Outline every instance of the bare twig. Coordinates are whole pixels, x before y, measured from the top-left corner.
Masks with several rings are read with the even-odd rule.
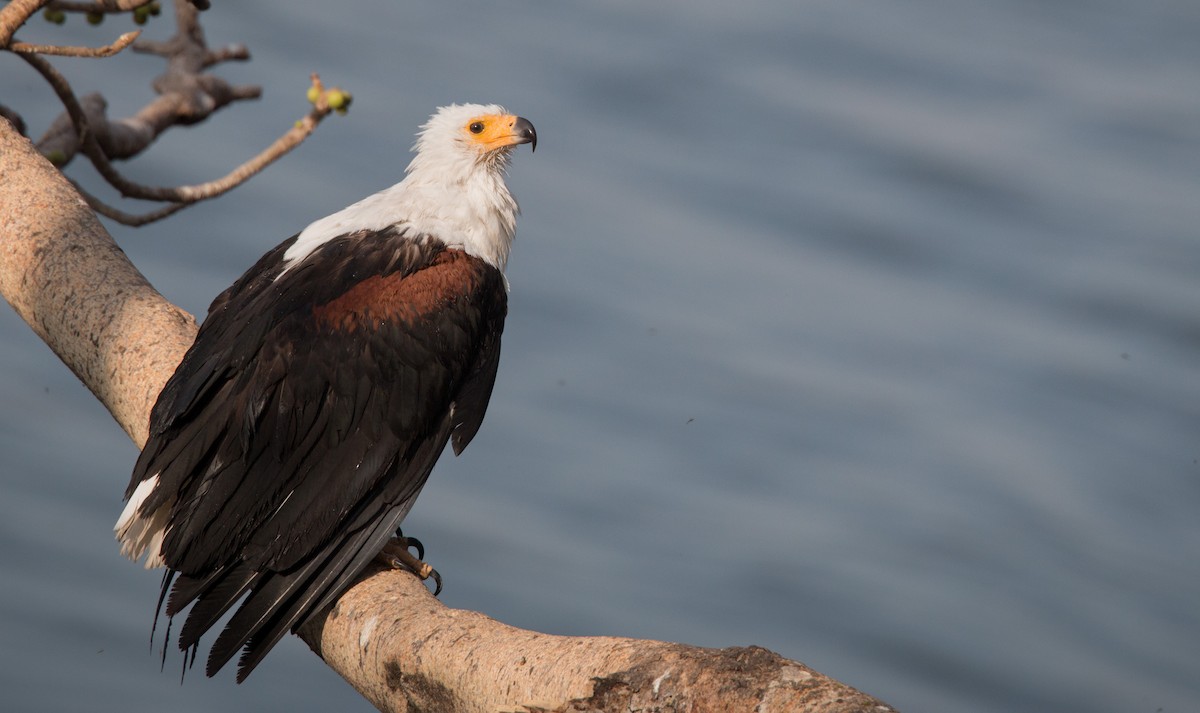
[[[41,45],[13,41],[9,47],[13,52],[28,54],[45,54],[78,57],[108,57],[114,55],[128,47],[142,33],[139,29],[121,35],[118,39],[109,45],[93,48],[73,46]]]
[[[177,200],[192,202],[213,198],[244,182],[292,150],[310,136],[319,124],[331,111],[327,105],[323,107],[315,107],[304,117],[296,122],[294,126],[256,156],[236,168],[224,177],[202,184],[171,189]]]
[[[161,220],[190,205],[183,202],[171,203],[161,208],[142,215],[136,215],[125,212],[108,205],[87,191],[75,181],[70,182],[94,211],[124,225],[137,227]]]
[[[206,68],[225,61],[246,61],[251,57],[248,48],[240,44],[232,44],[218,49],[209,51],[205,58],[203,66]]]
[[[133,47],[135,52],[158,55],[168,59],[179,57],[190,64],[195,63],[195,51],[189,51],[195,46],[205,51],[206,43],[202,29],[198,21],[198,12],[184,0],[175,0],[176,34],[167,41],[144,40]]]
[[[22,55],[52,86],[67,109],[78,136],[82,137],[81,148],[104,178],[126,197],[175,202],[192,203],[218,196],[245,181],[296,147],[308,137],[328,114],[336,109],[329,104],[328,95],[341,90],[333,89],[321,91],[313,109],[266,149],[222,178],[198,185],[175,187],[155,187],[138,184],[122,176],[111,164],[93,132],[89,131],[89,123],[85,111],[74,95],[66,79],[45,60],[35,55]]]
[[[297,121],[293,127],[256,156],[236,168],[224,177],[201,184],[171,188],[159,188],[140,186],[122,178],[126,188],[136,189],[141,195],[125,194],[129,197],[134,197],[176,201],[169,205],[143,215],[133,215],[109,206],[77,185],[76,187],[95,211],[125,225],[139,226],[160,220],[191,204],[220,196],[249,179],[292,150],[312,134],[318,124],[331,111],[327,105],[323,108],[314,108],[308,115]],[[165,195],[175,196],[169,199],[158,197]]]

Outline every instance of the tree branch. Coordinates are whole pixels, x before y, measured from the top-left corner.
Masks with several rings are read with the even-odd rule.
[[[345,593],[326,614],[299,633],[324,660],[382,711],[438,710],[446,713],[608,711],[818,711],[834,713],[891,711],[884,704],[793,661],[759,648],[712,650],[662,642],[603,637],[559,637],[513,628],[477,613],[446,608],[413,577],[404,572],[372,570]],[[158,393],[195,336],[194,320],[164,299],[130,263],[68,181],[5,121],[0,119],[0,293],[95,394],[138,445],[145,442],[150,411]]]
[[[120,35],[112,44],[96,48],[86,47],[30,44],[25,42],[13,41],[9,47],[13,52],[28,54],[48,54],[62,56],[102,58],[117,54],[134,42],[141,33],[140,29]]]
[[[441,711],[447,713],[493,713],[498,710],[537,713],[657,711],[690,711],[694,713],[748,713],[755,711],[846,713],[883,713],[893,710],[879,701],[798,663],[759,647],[708,649],[680,644],[623,638],[555,636],[511,627],[479,613],[446,608],[413,576],[403,571],[375,569],[344,594],[325,617],[301,629],[301,639],[381,711]]]
[[[195,336],[195,320],[157,293],[129,261],[66,179],[5,121],[0,121],[0,176],[5,177],[0,192],[0,294],[99,399],[137,444],[147,438],[149,414],[157,395]]]
[[[109,218],[119,223],[132,227],[137,227],[161,220],[187,207],[192,204],[180,202],[170,203],[162,207],[140,215],[128,213],[108,205],[96,197],[72,180],[71,183],[91,208],[99,214]]]
[[[13,0],[0,9],[0,48],[7,48],[16,30],[20,27],[48,1],[46,0]]]
[[[141,216],[130,215],[109,206],[76,186],[94,210],[126,225],[142,225],[165,217],[193,203],[219,196],[244,182],[293,149],[310,136],[322,120],[338,108],[331,106],[330,95],[340,95],[345,103],[350,95],[339,88],[325,89],[316,74],[311,76],[316,99],[312,110],[269,146],[222,178],[192,186],[166,187],[145,186],[129,180],[119,173],[107,158],[109,151],[103,148],[92,126],[108,127],[108,122],[103,119],[106,103],[101,95],[94,93],[77,100],[67,80],[44,59],[34,54],[20,55],[42,75],[55,91],[66,108],[70,129],[64,128],[58,119],[38,144],[39,149],[61,167],[65,161],[56,160],[61,155],[55,151],[46,151],[49,136],[68,136],[70,140],[65,147],[69,149],[82,148],[102,176],[125,196],[150,200],[171,201],[170,205]],[[102,136],[111,137],[110,130],[102,129]]]
[[[93,12],[110,13],[132,11],[154,0],[94,0],[90,2],[73,2],[61,0],[12,0],[0,9],[0,48],[9,48],[14,33],[40,9],[46,6],[63,12],[89,13]],[[208,8],[206,3],[192,2],[201,10]]]
[[[126,196],[171,201],[182,200],[165,189],[142,187],[121,177],[109,163],[113,160],[130,158],[144,151],[165,131],[175,125],[196,124],[232,102],[260,97],[261,89],[256,86],[234,86],[216,76],[203,71],[219,61],[244,60],[250,56],[244,47],[237,46],[214,51],[208,49],[195,7],[181,0],[175,3],[177,32],[169,41],[161,43],[141,41],[133,44],[134,51],[160,55],[168,60],[167,70],[156,78],[152,85],[159,96],[128,118],[110,121],[105,114],[106,103],[99,94],[91,94],[78,101],[69,83],[50,63],[36,55],[25,52],[18,53],[44,77],[63,103],[67,114],[58,118],[38,143],[39,149],[62,168],[82,149],[106,179]]]
[[[168,60],[168,70],[153,82],[159,97],[128,119],[111,122],[106,116],[107,101],[97,92],[78,99],[68,80],[40,54],[101,57],[111,55],[132,44],[140,32],[127,33],[107,47],[91,48],[31,44],[13,41],[7,48],[28,62],[54,90],[67,111],[56,119],[37,144],[40,151],[61,169],[81,150],[106,181],[126,197],[169,203],[138,216],[110,206],[76,185],[76,189],[94,211],[126,225],[139,226],[165,218],[190,204],[218,196],[241,184],[303,142],[332,110],[344,112],[350,94],[336,88],[326,91],[314,74],[311,95],[314,108],[268,147],[221,178],[190,186],[160,187],[142,185],[123,176],[112,164],[112,159],[129,158],[145,150],[159,134],[174,125],[195,123],[232,101],[258,97],[262,90],[253,86],[233,86],[201,71],[223,61],[249,59],[249,51],[239,44],[211,51],[207,46],[194,2],[175,0],[177,33],[167,42],[137,42],[134,51],[159,55]],[[98,0],[92,3],[50,2],[51,7],[77,12],[117,12],[144,5],[150,0]],[[27,18],[38,3],[25,2],[7,6],[22,11],[10,17]],[[0,107],[23,135],[24,129],[19,116]],[[340,97],[336,106],[331,106],[330,96]]]

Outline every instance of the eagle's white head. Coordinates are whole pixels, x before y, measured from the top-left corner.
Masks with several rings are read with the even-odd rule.
[[[392,226],[404,228],[415,237],[429,235],[476,256],[503,270],[513,241],[518,206],[503,180],[514,147],[527,143],[536,150],[537,137],[533,124],[497,105],[462,104],[442,107],[422,126],[414,148],[415,153],[404,181],[307,226],[283,257],[290,266],[330,239],[360,230],[379,230]]]
[[[533,125],[526,119],[510,114],[500,105],[465,104],[442,107],[423,125],[413,148],[416,155],[407,169],[408,174],[421,174],[421,180],[442,180],[457,176],[462,180],[469,180],[479,171],[503,176],[513,150],[517,145],[528,143],[536,150],[537,137]]]

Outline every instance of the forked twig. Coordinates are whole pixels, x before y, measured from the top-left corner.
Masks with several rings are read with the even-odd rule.
[[[113,159],[130,157],[143,151],[163,131],[175,124],[191,124],[202,120],[218,108],[233,101],[260,96],[261,89],[251,86],[233,86],[201,71],[222,61],[248,59],[249,51],[239,44],[216,50],[207,48],[195,8],[204,4],[193,0],[175,0],[177,33],[167,42],[134,41],[140,32],[128,32],[104,48],[70,47],[13,42],[5,48],[20,56],[46,80],[66,109],[37,144],[41,152],[62,169],[76,153],[83,152],[103,178],[125,197],[169,203],[139,216],[114,208],[76,184],[76,188],[95,211],[121,223],[136,226],[160,220],[193,203],[219,196],[238,186],[302,143],[331,111],[344,113],[351,96],[336,88],[326,89],[314,74],[309,96],[314,108],[266,148],[221,178],[195,185],[164,187],[142,185],[122,175],[112,163]],[[79,99],[67,79],[41,55],[100,57],[113,55],[132,44],[135,51],[160,55],[169,60],[168,71],[154,82],[160,96],[127,120],[111,121],[105,116],[106,101],[97,93]],[[73,12],[123,12],[144,6],[151,0],[96,0],[92,2],[64,2],[60,0],[14,0],[0,12],[0,22],[29,17],[42,6]]]

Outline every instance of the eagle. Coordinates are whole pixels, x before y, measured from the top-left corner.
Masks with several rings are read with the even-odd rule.
[[[212,677],[240,651],[236,680],[243,681],[287,632],[298,629],[329,606],[396,534],[448,442],[457,456],[469,444],[482,423],[496,377],[509,288],[504,274],[519,209],[504,180],[515,147],[538,142],[533,124],[497,105],[458,104],[439,108],[420,131],[403,181],[311,224],[264,255],[213,302],[195,340],[159,396],[150,416],[150,435],[136,463],[115,530],[123,554],[149,568],[166,567],[155,620],[164,610],[169,621],[187,609],[176,643],[193,662],[202,636],[237,605],[211,646],[204,671]]]

